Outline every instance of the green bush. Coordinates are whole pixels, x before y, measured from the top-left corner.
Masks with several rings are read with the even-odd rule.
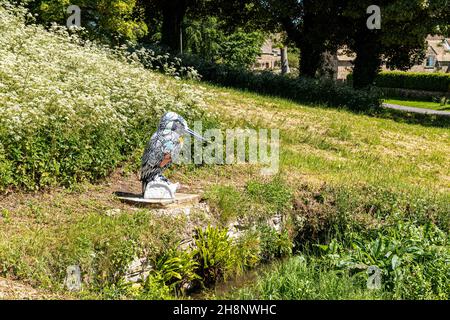
[[[422,226],[397,221],[396,223],[381,228],[374,234],[365,236],[360,233],[351,233],[346,236],[350,241],[350,248],[334,240],[330,244],[318,246],[324,251],[324,258],[328,261],[330,268],[347,270],[351,273],[366,274],[368,266],[377,266],[381,271],[381,279],[383,290],[391,292],[396,299],[449,299],[448,287],[450,283],[448,276],[450,271],[449,261],[450,255],[448,251],[449,241],[448,235],[430,222]]]
[[[136,51],[136,56],[147,68],[159,70],[166,73],[170,65],[170,73],[189,78],[198,78],[197,72],[202,80],[221,85],[289,99],[301,103],[321,105],[331,107],[345,108],[359,112],[371,111],[380,106],[381,102],[379,93],[375,91],[369,91],[355,90],[348,86],[336,83],[330,80],[320,79],[296,78],[275,74],[271,72],[256,72],[239,67],[208,61],[196,55],[185,54],[174,57],[168,56],[161,48],[151,47],[151,59],[141,58],[145,55],[145,50]],[[164,62],[154,60],[155,52],[158,56],[164,56]]]
[[[261,247],[260,238],[258,232],[252,230],[247,232],[238,239],[234,245],[234,249],[237,257],[236,261],[237,265],[237,272],[242,272],[248,269],[254,268],[260,263],[261,257]]]
[[[392,71],[390,72],[381,72],[376,78],[374,84],[375,86],[385,88],[395,88],[441,92],[450,92],[450,74],[440,73],[428,73]],[[346,80],[351,81],[353,77],[350,73]]]
[[[271,227],[266,225],[261,225],[258,229],[260,237],[260,252],[261,260],[267,262],[276,258],[280,258],[288,256],[292,253],[292,241],[289,237],[288,233],[284,230],[282,233],[278,233],[275,229]]]
[[[197,261],[198,265],[196,273],[200,276],[204,285],[208,286],[216,283],[217,281],[225,279],[229,276],[231,271],[235,269],[236,265],[235,264],[236,257],[233,248],[231,239],[228,237],[226,228],[218,228],[209,226],[204,230],[198,227],[195,231],[194,240],[194,259]]]
[[[302,256],[294,256],[285,261],[278,263],[258,279],[255,284],[247,288],[241,289],[231,294],[230,298],[235,299],[266,299],[277,300],[281,299],[286,300],[330,300],[353,299],[381,299],[385,298],[384,292],[370,291],[360,285],[355,279],[344,272],[333,270],[325,270],[320,261]]]
[[[153,272],[153,279],[157,278],[161,279],[161,283],[170,288],[175,290],[176,293],[183,289],[183,285],[187,284],[200,278],[195,272],[195,271],[199,264],[193,259],[194,252],[188,251],[181,251],[177,249],[172,249],[163,253],[157,260],[155,264],[155,269]]]
[[[350,233],[356,232],[366,234],[377,228],[380,222],[389,223],[396,223],[398,219],[408,219],[423,224],[431,221],[443,230],[448,230],[450,226],[449,214],[450,210],[450,204],[447,200],[448,196],[444,193],[428,194],[427,190],[417,189],[406,191],[399,191],[381,186],[365,185],[367,186],[324,185],[318,189],[311,190],[306,186],[300,189],[294,200],[294,209],[291,214],[291,219],[294,231],[296,245],[302,247],[315,242],[330,242],[334,237],[340,241],[345,241]]]

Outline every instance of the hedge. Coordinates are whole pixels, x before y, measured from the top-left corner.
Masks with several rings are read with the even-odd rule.
[[[441,92],[450,92],[450,74],[440,73],[428,73],[392,71],[390,72],[381,72],[376,78],[374,84],[375,86],[383,88],[395,88]],[[352,81],[353,75],[349,74],[347,78],[348,81]]]
[[[305,78],[297,78],[276,74],[272,72],[258,72],[230,67],[230,66],[205,61],[200,58],[195,56],[183,55],[181,58],[183,65],[193,67],[198,71],[202,78],[202,80],[230,87],[249,90],[258,93],[290,99],[299,103],[312,104],[318,104],[323,106],[336,107],[340,107],[359,112],[365,112],[379,107],[381,103],[380,96],[376,91],[368,91],[356,90],[346,85],[338,84],[330,80],[325,80]]]

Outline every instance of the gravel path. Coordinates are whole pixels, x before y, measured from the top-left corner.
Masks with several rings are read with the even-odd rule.
[[[409,112],[415,113],[426,114],[439,115],[450,116],[450,112],[448,111],[443,111],[428,109],[419,108],[404,106],[393,104],[383,103],[383,107],[393,109]]]

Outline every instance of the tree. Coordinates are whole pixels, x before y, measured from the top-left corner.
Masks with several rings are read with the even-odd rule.
[[[311,77],[315,77],[316,73],[322,62],[323,53],[328,50],[335,50],[337,47],[337,42],[333,40],[333,35],[338,20],[335,15],[342,1],[336,0],[321,1],[315,0],[258,0],[256,1],[262,10],[268,13],[272,22],[279,25],[287,33],[289,40],[293,41],[300,50],[301,54],[300,63],[300,75]]]
[[[382,0],[378,1],[381,12],[381,28],[370,30],[367,26],[367,20],[369,16],[366,12],[367,8],[372,4],[372,0],[348,0],[342,12],[338,29],[335,34],[341,44],[345,45],[352,51],[356,53],[356,58],[354,62],[353,79],[354,88],[360,89],[371,86],[384,60],[388,68],[406,70],[410,68],[419,61],[423,61],[426,48],[425,38],[428,34],[439,32],[439,26],[450,20],[448,13],[448,0],[431,0],[427,1],[417,0]]]
[[[215,17],[219,18],[221,22],[220,26],[226,33],[230,34],[237,29],[241,28],[246,31],[254,31],[263,29],[253,22],[257,21],[254,15],[255,11],[251,0],[150,0],[138,0],[140,7],[144,8],[146,22],[149,27],[158,23],[158,21],[162,21],[160,28],[160,42],[172,51],[179,52],[181,48],[182,27],[186,16],[191,21],[205,20],[207,23],[209,17]]]
[[[425,50],[425,38],[429,33],[449,32],[448,22],[450,18],[448,0],[381,0],[377,2],[381,9],[381,29],[368,29],[367,24],[367,8],[374,3],[370,0],[255,0],[261,9],[269,13],[273,22],[279,24],[287,33],[290,40],[294,42],[300,50],[300,75],[311,77],[315,77],[320,66],[325,52],[334,52],[340,47],[345,47],[356,53],[353,82],[355,88],[365,88],[372,84],[384,60],[389,68],[406,69],[423,59]]]
[[[253,64],[260,52],[264,39],[264,35],[258,31],[246,32],[241,27],[234,30],[230,30],[225,22],[221,21],[215,17],[207,17],[199,20],[189,20],[185,22],[185,51],[199,56],[204,60],[223,63],[234,67],[245,68]]]
[[[161,32],[161,43],[177,53],[181,48],[181,29],[183,20],[189,8],[199,4],[199,1],[195,0],[140,0],[139,4],[143,7],[147,21],[151,20],[155,21],[155,16],[159,15],[162,21]]]
[[[288,58],[288,47],[286,46],[282,46],[284,47],[280,48],[281,52],[281,73],[284,74],[290,73],[290,70]]]
[[[20,2],[30,9],[31,12],[38,14],[37,18],[38,22],[47,25],[55,22],[61,25],[66,25],[66,20],[69,15],[66,10],[71,5],[76,5],[80,7],[82,27],[86,28],[93,37],[116,41],[117,40],[130,40],[135,41],[144,36],[147,32],[147,27],[141,17],[137,12],[136,0],[37,0],[23,0]]]

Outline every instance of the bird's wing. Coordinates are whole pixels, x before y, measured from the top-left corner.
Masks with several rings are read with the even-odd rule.
[[[155,168],[161,169],[158,167],[163,160],[165,154],[169,154],[172,158],[176,156],[177,145],[179,144],[179,135],[172,131],[161,130],[156,132],[152,137],[147,146],[142,157],[141,164],[141,179],[144,180],[153,172]]]
[[[162,148],[162,143],[156,132],[150,140],[147,145],[141,159],[141,180],[146,180],[147,178],[152,172],[155,168],[159,167],[159,165],[163,159],[164,155]]]

